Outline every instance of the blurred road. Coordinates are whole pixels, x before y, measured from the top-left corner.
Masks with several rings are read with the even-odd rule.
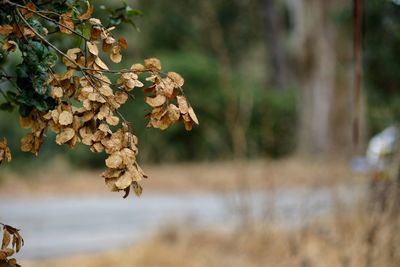
[[[244,216],[282,227],[292,228],[301,226],[321,216],[329,214],[340,203],[341,208],[351,207],[363,194],[363,188],[338,188],[334,190],[326,188],[312,189],[300,188],[242,194],[230,193],[221,194],[211,193],[171,193],[145,194],[140,198],[133,198],[123,199],[115,194],[104,196],[41,198],[41,199],[0,199],[0,221],[14,226],[20,229],[25,241],[25,245],[17,258],[25,260],[37,260],[61,257],[129,246],[153,234],[162,227],[171,224],[183,224],[193,227],[219,227],[219,229],[230,228],[239,225]]]

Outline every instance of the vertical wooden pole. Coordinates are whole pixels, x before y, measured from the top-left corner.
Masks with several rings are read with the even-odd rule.
[[[358,150],[360,144],[362,107],[362,79],[363,75],[362,60],[362,51],[363,29],[363,0],[353,0],[354,22],[354,63],[355,67],[354,80],[354,106],[353,129],[353,144],[355,152]]]

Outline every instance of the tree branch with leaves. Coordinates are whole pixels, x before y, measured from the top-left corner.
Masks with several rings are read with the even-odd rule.
[[[4,101],[0,106],[4,110],[19,109],[21,127],[31,129],[29,133],[21,139],[21,150],[37,155],[49,129],[57,134],[55,143],[73,148],[79,143],[86,145],[94,153],[106,152],[107,156],[105,161],[106,169],[102,174],[108,187],[113,191],[123,191],[125,198],[132,189],[138,197],[143,191],[139,183],[146,175],[137,162],[138,150],[138,139],[133,133],[132,125],[119,110],[130,98],[135,90],[142,89],[146,95],[145,101],[151,109],[146,116],[149,120],[147,126],[164,130],[173,124],[182,122],[187,130],[191,130],[194,124],[198,124],[198,118],[183,92],[184,79],[176,72],[163,73],[160,61],[155,58],[146,59],[143,63],[132,64],[130,69],[110,69],[104,61],[107,56],[111,62],[118,64],[122,62],[122,51],[129,47],[124,37],[115,37],[113,32],[117,26],[106,27],[99,19],[92,17],[94,8],[88,1],[78,0],[56,1],[16,1],[2,0],[0,4],[0,32],[2,53],[5,58],[19,50],[21,54],[21,63],[16,66],[15,74],[11,75],[0,69],[0,77],[10,84],[10,88],[1,91]],[[80,45],[64,49],[57,47],[50,37],[57,33],[62,38],[78,38]],[[0,145],[0,161],[12,159],[5,139]],[[129,7],[125,6],[126,14],[140,14]],[[113,13],[114,18],[118,15],[119,20],[126,21],[124,15]],[[0,260],[6,260],[9,253]]]

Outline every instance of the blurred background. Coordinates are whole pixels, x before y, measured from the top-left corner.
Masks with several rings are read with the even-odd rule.
[[[26,266],[155,266],[220,266],[227,263],[233,266],[400,266],[400,244],[398,208],[398,173],[397,124],[400,117],[400,0],[343,1],[295,0],[181,0],[169,1],[139,0],[128,2],[131,7],[139,10],[144,14],[134,18],[135,26],[123,23],[115,36],[124,36],[129,44],[123,63],[126,68],[148,57],[159,57],[165,71],[176,71],[185,77],[185,90],[201,123],[189,133],[180,124],[163,131],[146,128],[145,114],[149,109],[142,100],[144,94],[135,90],[135,98],[121,111],[133,124],[134,133],[139,137],[139,159],[151,178],[143,183],[144,195],[139,199],[122,200],[107,193],[99,174],[104,166],[105,155],[92,153],[81,145],[72,150],[56,145],[50,132],[37,158],[19,151],[19,142],[25,131],[18,126],[17,112],[0,114],[0,134],[8,138],[14,161],[1,167],[0,180],[0,220],[24,230],[27,247],[24,255]],[[100,6],[116,8],[124,4],[119,1],[93,1],[96,16],[107,22],[108,12]],[[361,13],[363,22],[357,30],[355,24]],[[392,131],[383,136],[378,134],[392,126]],[[357,4],[362,12],[355,12]],[[80,254],[77,258],[63,259]]]

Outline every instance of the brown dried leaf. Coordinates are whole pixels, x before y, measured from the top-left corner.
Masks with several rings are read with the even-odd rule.
[[[97,130],[94,134],[92,138],[93,141],[95,142],[99,142],[107,136],[108,134],[100,130]]]
[[[60,125],[64,125],[64,126],[72,124],[73,120],[73,114],[71,112],[67,111],[63,111],[59,116],[58,120],[59,120]]]
[[[165,115],[165,117],[164,115],[160,121],[158,121],[157,125],[159,129],[164,130],[166,129],[170,126],[172,122],[169,117],[170,116]]]
[[[115,63],[120,63],[122,59],[121,50],[122,49],[118,46],[113,46],[110,55],[110,59]]]
[[[81,49],[79,48],[71,48],[73,49],[68,49],[67,52],[68,57],[73,60],[75,61],[77,59],[78,55],[81,51]]]
[[[56,143],[60,145],[65,143],[72,139],[75,135],[75,133],[74,129],[70,128],[64,128],[56,137]]]
[[[172,99],[176,97],[176,92],[175,87],[176,89],[176,85],[170,78],[161,79],[163,80],[161,81],[163,82],[158,85],[157,86],[159,90],[163,91],[164,95],[168,97],[170,99]]]
[[[90,18],[89,21],[90,24],[94,26],[102,26],[102,24],[100,20],[96,18]]]
[[[80,16],[78,16],[78,19],[82,21],[85,20],[89,19],[91,16],[94,10],[93,6],[89,6],[86,12]]]
[[[132,72],[126,72],[122,74],[118,80],[118,84],[121,85],[123,85],[125,90],[129,92],[130,91],[136,87],[143,87],[143,83],[142,82],[138,80],[138,75]]]
[[[105,182],[107,186],[110,190],[111,191],[115,192],[119,191],[117,187],[115,185],[116,180],[117,182],[117,178],[107,178],[109,179],[105,179]]]
[[[105,178],[116,178],[120,177],[122,172],[123,172],[123,170],[113,169],[108,169],[102,173],[101,176]]]
[[[93,143],[93,139],[92,141],[93,135],[93,133],[89,127],[83,127],[79,129],[79,133],[82,139],[82,142],[83,144],[91,146]]]
[[[110,115],[110,109],[108,105],[102,105],[99,110],[99,111],[96,116],[98,118],[96,119],[102,120]]]
[[[99,92],[104,96],[112,96],[113,94],[113,92],[110,86],[106,85],[103,85],[103,86],[99,88]]]
[[[60,26],[60,31],[67,34],[72,34],[73,29],[74,31],[75,26],[70,15],[71,14],[66,13],[61,15],[59,20]]]
[[[101,28],[97,26],[93,26],[91,29],[90,35],[90,39],[93,41],[98,40],[100,37],[102,32]]]
[[[7,229],[3,229],[3,236],[1,249],[2,249],[6,248],[9,244],[11,240],[11,236]]]
[[[98,56],[99,52],[97,45],[95,43],[87,41],[86,44],[89,51],[92,55]]]
[[[167,115],[168,110],[163,107],[157,107],[153,109],[150,115],[151,119],[160,120],[166,113]]]
[[[127,93],[122,91],[118,91],[115,95],[115,100],[117,103],[121,105],[125,103],[126,102],[128,98],[128,94]]]
[[[53,98],[62,98],[63,96],[63,89],[60,87],[52,87],[52,91],[51,94]]]
[[[99,125],[98,128],[99,130],[105,133],[109,133],[111,134],[112,132],[109,127],[108,124],[104,123],[103,123]]]
[[[136,182],[133,182],[132,185],[132,187],[136,196],[140,197],[143,191],[142,187]]]
[[[192,107],[189,107],[188,112],[188,113],[190,117],[193,121],[194,122],[198,125],[199,125],[199,122],[195,113]]]
[[[1,250],[0,251],[0,261],[5,260],[7,259],[7,255],[5,251]],[[8,267],[7,265],[6,267]]]
[[[12,159],[11,151],[9,147],[8,146],[5,150],[5,154],[4,157],[6,161],[6,162],[10,162]]]
[[[115,185],[118,189],[122,190],[130,186],[132,182],[132,177],[130,173],[129,172],[125,172],[124,174],[119,177],[115,183]]]
[[[8,35],[12,33],[14,31],[14,27],[10,25],[6,24],[4,25],[0,25],[0,34],[3,35]]]
[[[144,60],[144,64],[145,68],[151,70],[156,71],[160,71],[161,69],[161,61],[156,58],[151,58]]]
[[[11,248],[5,248],[0,250],[5,253],[7,257],[9,257],[13,255],[14,254],[14,250]]]
[[[75,69],[71,69],[73,68],[69,69],[64,73],[62,74],[56,74],[54,75],[55,77],[58,81],[59,82],[61,82],[65,80],[69,80],[72,76],[73,78],[74,72],[75,74]]]
[[[111,109],[115,110],[120,108],[121,105],[116,102],[114,98],[109,98],[108,100],[108,104],[109,104]]]
[[[92,110],[92,104],[90,100],[89,99],[85,99],[82,103],[84,108],[89,111]]]
[[[23,16],[27,19],[33,16],[34,13],[26,9],[22,9],[21,12]],[[38,10],[37,9],[34,3],[30,2],[28,3],[27,3],[25,7],[30,9],[34,11]]]
[[[170,104],[168,107],[168,115],[171,121],[174,122],[178,121],[180,117],[180,112],[179,108],[174,105],[175,104]]]
[[[2,142],[1,140],[0,143],[0,149],[3,150],[7,148],[8,144],[8,142],[6,138],[3,138]]]
[[[134,151],[128,148],[125,148],[120,151],[121,153],[122,158],[123,156],[123,161],[124,165],[129,166],[134,164],[135,163],[136,155]]]
[[[8,52],[12,52],[16,51],[17,46],[18,47],[16,42],[11,40],[7,40],[3,45],[2,47],[3,49],[4,50]]]
[[[124,37],[120,37],[118,41],[119,48],[120,46],[122,49],[126,49],[128,48],[128,44],[125,38]]]
[[[88,98],[88,100],[101,103],[105,103],[107,102],[105,98],[100,94],[96,92],[92,92],[94,93],[89,93]]]
[[[184,119],[184,124],[185,128],[187,131],[191,131],[193,126],[193,122],[191,121],[185,121]]]
[[[119,121],[119,118],[116,116],[109,116],[107,117],[106,118],[106,122],[110,125],[114,126],[118,125]]]
[[[179,108],[182,114],[184,114],[188,113],[189,107],[185,96],[177,96],[177,100]]]
[[[123,159],[119,152],[115,152],[108,157],[105,162],[106,162],[106,166],[110,168],[115,169],[121,167],[122,163],[123,163]]]
[[[104,151],[104,146],[99,142],[97,142],[93,144],[90,149],[91,149],[92,152],[99,153],[103,151]]]
[[[24,241],[21,235],[19,234],[18,229],[17,231],[13,233],[13,237],[12,244],[14,248],[15,246],[16,252],[19,252],[21,247],[24,245]]]
[[[67,142],[67,143],[71,149],[75,147],[79,140],[78,136],[75,134],[71,140]]]
[[[27,27],[23,27],[22,32],[25,37],[35,37],[36,35],[31,29]],[[19,30],[18,29],[17,36],[20,37],[21,37],[21,34]],[[15,33],[15,28],[14,31]]]
[[[33,134],[31,133],[29,133],[21,139],[21,150],[24,152],[31,152],[33,148],[34,140],[35,139]]]
[[[43,137],[42,135],[39,137],[35,137],[34,140],[33,147],[31,151],[32,154],[33,152],[36,156],[40,148],[43,143]]]
[[[133,64],[130,69],[134,71],[135,72],[142,72],[146,70],[144,66],[141,64]]]
[[[114,38],[109,36],[110,37],[105,38],[102,43],[102,48],[104,52],[108,53],[110,52],[112,48],[114,43],[115,43],[115,39]]]
[[[132,176],[133,181],[136,181],[137,182],[142,180],[143,176],[142,174],[138,169],[136,165],[137,164],[133,164],[128,166],[128,169]]]
[[[59,123],[59,117],[60,115],[57,109],[53,110],[50,112],[51,117],[55,123]]]
[[[118,132],[112,134],[111,138],[105,138],[101,140],[101,142],[106,149],[106,153],[111,154],[115,152],[120,151],[123,146],[121,138],[121,136],[119,136]]]
[[[82,117],[82,120],[84,123],[89,121],[92,120],[95,115],[94,112],[90,111],[88,111],[84,113]]]
[[[16,251],[18,253],[21,247],[24,243],[23,237],[19,234],[19,230],[15,228],[8,225],[4,225],[3,228],[3,235],[2,248],[0,251],[0,259],[11,256],[15,253],[14,252],[13,248],[15,247]],[[8,247],[10,242],[10,241],[11,236],[12,238],[12,243],[11,247]]]
[[[72,127],[76,133],[80,128],[81,126],[81,121],[79,116],[75,115],[74,117],[73,115],[73,120]]]
[[[26,117],[20,117],[20,126],[23,128],[31,128],[33,123],[33,121],[30,116]]]
[[[163,95],[158,95],[155,97],[146,97],[145,102],[152,107],[158,107],[162,105],[166,102],[166,97]]]
[[[98,57],[95,59],[96,66],[97,65],[100,69],[105,70],[109,70],[108,66]]]
[[[179,87],[182,87],[184,84],[184,80],[181,75],[175,72],[170,72],[166,75]]]

